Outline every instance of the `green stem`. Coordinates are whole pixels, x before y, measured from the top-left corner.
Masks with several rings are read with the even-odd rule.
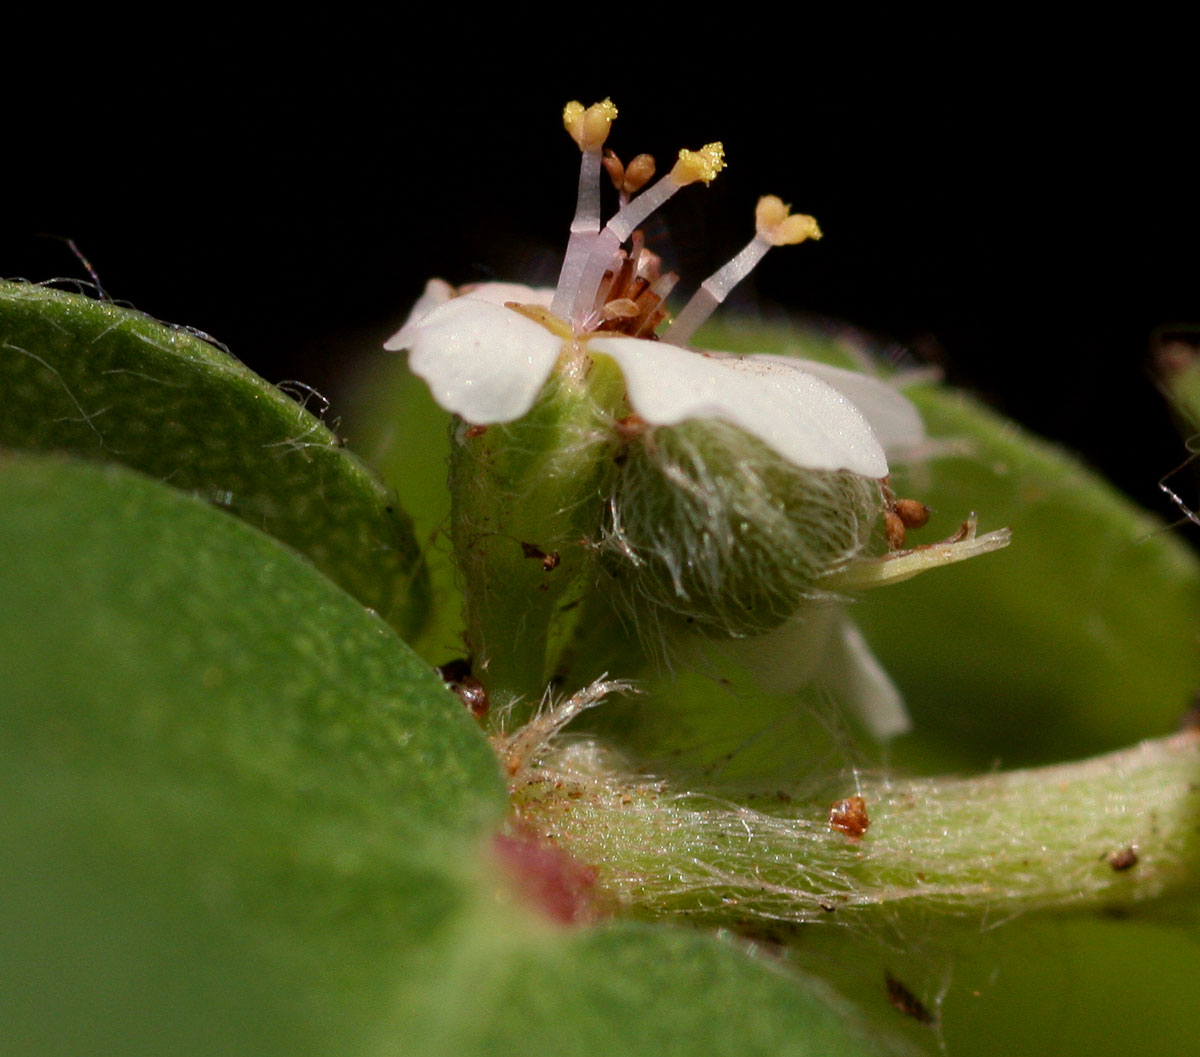
[[[862,795],[870,826],[858,840],[830,826],[829,803],[722,802],[623,775],[577,743],[544,758],[542,767],[518,773],[513,802],[522,822],[598,869],[603,885],[631,912],[646,916],[685,913],[725,923],[755,919],[802,920],[907,904],[946,911],[1000,912],[1055,906],[1098,907],[1149,899],[1200,879],[1200,733],[1190,731],[1082,762],[960,779],[847,782],[845,796]]]
[[[578,621],[585,593],[594,584],[594,542],[601,526],[617,443],[610,425],[624,395],[620,375],[612,365],[583,363],[558,369],[536,406],[521,420],[476,431],[458,424],[451,459],[452,522],[455,553],[467,600],[467,644],[474,663],[474,674],[484,682],[497,713],[521,699],[528,709],[537,704],[553,676]]]

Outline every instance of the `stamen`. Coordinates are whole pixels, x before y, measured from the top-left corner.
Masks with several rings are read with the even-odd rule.
[[[676,165],[652,186],[620,209],[591,243],[590,255],[582,274],[570,314],[573,321],[579,321],[591,311],[605,271],[611,267],[617,250],[647,218],[683,187],[695,182],[710,183],[725,166],[723,145],[717,141],[695,151],[681,150]]]
[[[677,161],[670,174],[671,178],[681,187],[693,182],[700,181],[709,184],[725,166],[723,145],[718,141],[706,145],[698,151],[681,150]]]
[[[685,345],[699,328],[739,282],[747,276],[773,246],[797,244],[808,239],[820,239],[821,232],[814,218],[803,214],[789,215],[789,208],[776,196],[763,196],[756,206],[756,236],[736,256],[706,280],[662,336],[677,345]]]
[[[630,334],[634,337],[651,336],[665,317],[666,312],[662,305],[678,281],[678,276],[673,272],[660,276],[638,299],[639,307],[643,313],[638,325]]]
[[[627,297],[619,298],[606,302],[602,310],[605,318],[610,321],[629,320],[638,317],[640,313],[639,307],[636,301]]]
[[[564,126],[583,152],[600,152],[610,132],[612,123],[618,115],[617,107],[608,98],[585,109],[578,101],[569,102],[565,107],[563,116]]]
[[[656,170],[656,163],[652,155],[645,153],[635,156],[625,168],[623,190],[630,195],[636,194],[646,185],[653,176]]]
[[[696,151],[681,150],[678,160],[671,170],[652,186],[614,216],[606,225],[605,232],[611,231],[616,236],[618,245],[628,239],[634,230],[641,225],[648,216],[659,208],[681,188],[695,182],[710,183],[725,166],[723,145],[715,141]]]
[[[769,195],[760,199],[756,207],[756,233],[774,246],[797,244],[808,239],[820,239],[822,234],[814,217],[802,214],[790,215],[789,208],[777,196]]]
[[[643,153],[633,158],[628,166],[624,166],[617,155],[611,149],[605,149],[603,157],[603,166],[619,196],[619,207],[624,209],[632,196],[642,189],[654,175],[656,164],[653,156]]]
[[[615,189],[620,193],[623,187],[625,169],[616,153],[607,147],[603,152],[602,161],[603,167]]]
[[[619,249],[613,258],[612,267],[605,271],[597,292],[592,310],[572,324],[576,332],[599,332],[653,338],[654,332],[667,315],[662,303],[677,279],[673,274],[662,275],[660,257],[645,248],[643,233],[638,229],[631,237],[629,250]]]
[[[564,317],[571,307],[594,242],[600,229],[601,208],[599,179],[602,163],[603,146],[617,114],[617,108],[608,98],[585,109],[580,102],[574,101],[567,104],[563,114],[564,127],[582,151],[576,210],[570,229],[570,236],[551,310]]]

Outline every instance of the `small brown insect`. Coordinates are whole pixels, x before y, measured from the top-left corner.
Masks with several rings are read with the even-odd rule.
[[[829,813],[829,823],[830,827],[843,833],[856,841],[869,829],[870,822],[866,809],[865,799],[860,796],[853,796],[836,801],[831,805]]]
[[[935,1016],[909,989],[889,972],[885,972],[885,983],[888,1000],[895,1009],[925,1025],[931,1025],[935,1023]]]
[[[1129,870],[1138,863],[1139,857],[1135,847],[1131,846],[1112,852],[1105,857],[1110,867],[1117,872]]]

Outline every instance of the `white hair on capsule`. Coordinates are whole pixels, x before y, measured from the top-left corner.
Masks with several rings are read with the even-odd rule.
[[[607,570],[632,606],[650,607],[709,633],[739,636],[763,633],[786,621],[805,599],[822,595],[822,578],[847,566],[867,545],[882,505],[878,480],[839,470],[808,470],[793,465],[738,427],[717,420],[655,429],[629,448],[613,497],[601,544]]]

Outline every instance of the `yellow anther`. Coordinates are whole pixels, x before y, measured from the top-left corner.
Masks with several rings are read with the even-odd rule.
[[[682,186],[698,181],[709,183],[725,166],[723,145],[719,142],[714,142],[703,147],[698,151],[681,150],[678,159],[670,174],[672,181],[677,185]]]
[[[569,102],[564,109],[563,118],[564,126],[581,150],[587,151],[600,149],[609,135],[612,123],[618,115],[617,107],[607,98],[586,108],[577,101]]]
[[[802,214],[791,215],[787,206],[776,196],[771,195],[760,198],[755,210],[756,230],[759,236],[772,245],[779,246],[799,243],[809,239],[820,239],[822,234],[814,217]]]

